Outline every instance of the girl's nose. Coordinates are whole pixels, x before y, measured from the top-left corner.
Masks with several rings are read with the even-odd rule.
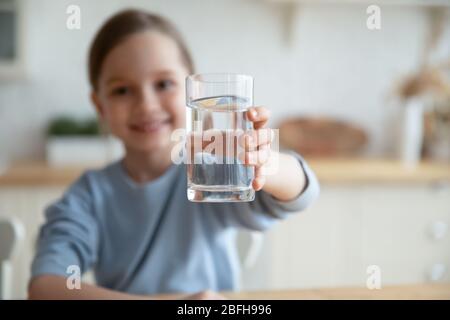
[[[139,94],[137,99],[136,104],[137,109],[141,112],[151,112],[157,110],[161,108],[160,102],[157,94],[154,89],[148,88],[142,88]]]

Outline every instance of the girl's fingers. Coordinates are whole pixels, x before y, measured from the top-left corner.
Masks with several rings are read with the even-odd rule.
[[[255,169],[254,177],[256,178],[261,177],[263,177],[265,174],[264,166],[256,166]]]
[[[259,147],[258,150],[242,152],[239,158],[244,165],[255,166],[261,166],[265,164],[269,159],[271,150],[270,149],[270,144],[266,144]]]
[[[272,129],[268,128],[264,128],[257,130],[252,130],[248,131],[243,135],[239,138],[239,142],[240,146],[245,148],[246,151],[250,151],[257,150],[260,146],[268,144],[273,140],[273,133]]]
[[[261,146],[269,144],[272,142],[274,135],[273,130],[269,128],[264,128],[262,129],[256,130],[256,136],[257,138],[256,143],[257,147],[261,147]]]
[[[253,122],[254,126],[255,129],[259,129],[263,127],[267,122],[270,116],[270,112],[267,108],[260,106],[258,107],[252,107],[247,110],[247,116],[248,120]]]
[[[260,177],[256,177],[252,182],[252,186],[255,191],[258,191],[262,189],[265,183],[265,177],[263,176],[258,176]]]
[[[258,191],[262,189],[265,183],[266,179],[265,177],[264,166],[256,166],[255,168],[255,172],[253,181],[252,182],[252,186],[255,191]]]

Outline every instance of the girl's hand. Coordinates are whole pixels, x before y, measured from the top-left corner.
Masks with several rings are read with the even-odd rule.
[[[253,123],[254,130],[249,131],[244,137],[244,142],[245,150],[242,161],[246,165],[255,166],[255,176],[251,186],[257,191],[262,189],[266,181],[264,174],[264,166],[270,158],[270,147],[273,136],[272,129],[268,128],[264,128],[270,116],[270,113],[268,109],[264,107],[250,107],[247,112],[247,119]]]

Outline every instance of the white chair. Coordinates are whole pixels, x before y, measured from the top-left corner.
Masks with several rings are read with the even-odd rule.
[[[25,235],[25,230],[22,223],[17,218],[4,218],[0,217],[0,300],[11,299],[12,277],[11,259],[12,259],[18,250],[19,246]]]
[[[261,253],[263,247],[264,237],[264,233],[256,231],[243,231],[238,233],[238,237],[237,242],[241,265],[244,269],[248,269],[252,268],[255,264]]]

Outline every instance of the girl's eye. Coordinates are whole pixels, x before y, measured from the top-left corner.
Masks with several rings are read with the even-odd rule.
[[[170,80],[161,80],[156,83],[156,89],[162,91],[170,89],[174,84],[174,82]]]
[[[115,95],[125,95],[129,93],[129,88],[125,86],[120,86],[122,87],[118,87],[112,90],[112,94]]]

